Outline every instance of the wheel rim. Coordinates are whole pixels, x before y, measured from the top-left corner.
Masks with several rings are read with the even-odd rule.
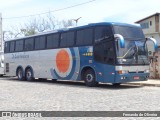
[[[86,80],[89,82],[93,81],[94,78],[92,74],[87,74],[86,76]]]
[[[20,69],[18,72],[18,78],[21,79],[22,77],[22,71]]]
[[[28,70],[26,74],[27,79],[29,79],[33,76],[32,75],[31,71]]]

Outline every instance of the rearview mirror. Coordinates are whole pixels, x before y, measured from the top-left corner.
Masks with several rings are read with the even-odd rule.
[[[119,41],[120,41],[120,46],[121,48],[125,48],[125,46],[124,37],[122,35],[118,34],[114,34],[114,38]]]
[[[146,46],[148,50],[148,54],[149,56],[153,56],[153,54],[158,48],[157,41],[153,38],[146,38],[145,46]]]

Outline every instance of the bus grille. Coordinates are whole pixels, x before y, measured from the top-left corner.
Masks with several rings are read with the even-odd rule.
[[[6,63],[6,72],[9,72],[9,63]]]
[[[144,73],[144,71],[139,71],[137,72],[128,72],[131,73]]]

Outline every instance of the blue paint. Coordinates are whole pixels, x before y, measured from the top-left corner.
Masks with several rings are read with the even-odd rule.
[[[94,62],[93,53],[93,46],[82,46],[84,47],[79,47],[69,48],[70,52],[73,57],[71,72],[65,77],[61,77],[60,74],[59,76],[55,69],[51,68],[50,71],[53,78],[64,80],[81,80],[81,71],[82,71],[84,67],[90,67],[95,71],[96,77],[96,81],[106,83],[122,83],[132,81],[136,81],[132,78],[135,76],[139,76],[141,78],[137,81],[143,81],[148,79],[149,73],[134,73],[122,74],[118,74],[118,73],[115,68],[115,65],[111,65],[107,64],[99,63],[95,61]],[[93,23],[85,26],[81,26],[73,28],[68,28],[67,31],[70,30],[78,30],[81,28],[91,27],[99,25],[111,25],[109,26],[116,25],[120,25],[133,27],[138,27],[140,26],[128,25],[130,24],[116,23]],[[121,48],[124,48],[125,46],[125,41],[123,37],[118,37],[118,40],[119,38]],[[79,68],[75,66],[79,63],[77,62],[80,62],[80,65],[79,70],[76,70]],[[158,47],[156,41],[153,40],[155,44],[155,48],[157,48]],[[66,29],[60,29],[62,30],[58,30],[58,32],[66,31]],[[78,77],[75,77],[75,75],[77,71],[79,71],[78,73]],[[121,77],[126,77],[125,81],[121,79]],[[102,73],[102,75],[101,75],[97,73]],[[79,54],[79,56],[77,55],[75,54]],[[92,55],[89,54],[92,53]],[[137,44],[139,44],[138,42]]]
[[[125,48],[125,45],[124,38],[121,38],[120,40],[120,44],[121,48]]]

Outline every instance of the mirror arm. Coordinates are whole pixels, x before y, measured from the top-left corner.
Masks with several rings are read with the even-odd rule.
[[[156,39],[148,37],[147,39],[146,37],[146,42],[148,40],[153,41],[154,45],[155,52],[158,48],[158,45]]]
[[[124,42],[125,43],[123,36],[119,34],[114,34],[114,38],[118,40],[120,40],[120,44],[121,48],[125,48]]]

